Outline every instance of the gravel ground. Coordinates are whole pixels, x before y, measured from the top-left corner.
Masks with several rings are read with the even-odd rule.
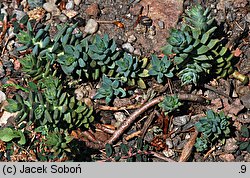
[[[205,7],[210,8],[212,14],[218,22],[219,28],[227,41],[226,45],[233,51],[239,52],[237,66],[238,70],[244,74],[250,76],[250,50],[249,46],[250,36],[250,2],[247,0],[186,0],[182,1],[168,0],[165,3],[160,0],[90,0],[66,0],[61,2],[61,4],[56,3],[52,0],[42,4],[43,9],[37,10],[27,6],[27,1],[23,0],[19,5],[14,1],[3,0],[1,12],[10,14],[15,11],[20,19],[27,12],[30,17],[35,18],[40,23],[52,25],[50,33],[54,35],[56,26],[61,23],[72,22],[78,22],[80,27],[78,28],[86,34],[93,34],[97,33],[101,35],[107,34],[116,40],[119,48],[122,48],[132,54],[140,56],[150,56],[151,53],[161,54],[161,47],[166,43],[166,39],[168,35],[168,30],[180,23],[183,10],[189,8],[190,6],[198,3]],[[193,152],[188,161],[197,162],[203,161],[207,162],[222,161],[228,162],[233,161],[250,161],[250,154],[245,151],[239,151],[237,144],[237,137],[239,134],[239,128],[243,124],[242,119],[250,119],[250,94],[249,85],[245,86],[230,78],[216,81],[216,88],[223,91],[233,93],[234,101],[238,108],[241,104],[243,108],[236,111],[229,107],[229,112],[233,117],[235,129],[230,138],[225,140],[225,145],[218,144],[205,154]],[[162,142],[166,143],[167,149],[161,152],[166,156],[178,161],[182,150],[192,135],[187,130],[191,128],[202,112],[208,108],[218,109],[220,105],[224,107],[227,100],[216,93],[209,90],[203,91],[199,89],[192,90],[188,87],[181,87],[179,80],[172,83],[174,92],[187,92],[195,94],[203,94],[212,98],[217,98],[212,105],[188,104],[186,109],[195,113],[192,117],[185,112],[179,112],[173,119],[169,129],[178,131]],[[15,39],[11,37],[12,33],[9,30],[5,37],[1,42],[2,46],[6,44],[6,51],[1,55],[0,78],[2,84],[10,80],[17,80],[22,77],[19,71],[14,70],[16,66],[13,60],[9,60],[9,57],[14,55],[13,50],[16,45]],[[102,112],[102,123],[109,123],[119,119],[119,113],[114,113]],[[145,137],[148,142],[152,142],[155,137],[154,132],[148,132]],[[139,122],[125,134],[131,133],[141,127]],[[160,128],[162,123],[154,123],[154,128]],[[163,86],[152,85],[154,89],[158,88],[162,89]],[[123,140],[133,146],[136,142]],[[142,20],[141,16],[149,18]],[[162,161],[154,158],[153,161]]]

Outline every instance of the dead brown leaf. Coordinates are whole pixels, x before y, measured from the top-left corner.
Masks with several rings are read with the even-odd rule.
[[[228,114],[231,114],[238,115],[238,113],[244,109],[244,105],[242,105],[241,100],[237,98],[232,104],[229,104],[227,99],[223,99],[224,108],[223,111]]]
[[[180,157],[179,162],[184,162],[188,160],[190,155],[191,155],[192,151],[192,149],[196,141],[196,140],[198,133],[196,130],[191,136],[190,138],[186,144],[183,149]]]
[[[232,52],[235,57],[239,57],[242,53],[242,52],[239,48],[235,48],[237,49],[233,51]]]

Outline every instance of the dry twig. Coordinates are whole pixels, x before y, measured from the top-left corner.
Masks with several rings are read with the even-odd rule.
[[[112,134],[116,131],[114,130],[113,130],[102,125],[98,123],[94,126],[96,126],[96,128],[102,130],[104,132],[109,133],[107,134]]]
[[[140,130],[135,132],[134,132],[126,137],[125,140],[127,140],[127,141],[135,137],[137,137],[141,135],[141,131]]]
[[[98,108],[100,110],[114,111],[129,110],[137,109],[141,107],[143,105],[140,104],[136,104],[138,105],[132,105],[124,107],[115,107],[109,106],[99,105]]]
[[[136,119],[138,117],[148,109],[153,106],[159,103],[163,100],[165,96],[160,96],[150,101],[144,105],[140,108],[138,109],[130,115],[114,133],[106,143],[112,144],[118,140],[118,139],[128,128]],[[195,101],[200,102],[204,102],[205,100],[203,97],[191,94],[179,94],[178,97],[181,100]]]
[[[209,155],[217,148],[215,146],[213,147],[204,155],[203,160],[206,160]]]

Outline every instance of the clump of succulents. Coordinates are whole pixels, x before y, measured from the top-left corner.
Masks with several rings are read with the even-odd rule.
[[[240,133],[240,137],[238,143],[240,151],[241,150],[245,150],[250,153],[250,130],[248,126],[246,125],[242,125],[241,128]]]
[[[201,132],[202,134],[200,139],[197,139],[197,141],[195,145],[197,149],[197,151],[203,151],[207,148],[205,148],[205,143],[212,144],[214,141],[219,140],[222,142],[224,142],[226,137],[228,137],[230,133],[230,123],[229,118],[225,116],[224,112],[222,111],[219,113],[215,113],[214,111],[210,110],[209,109],[206,113],[206,116],[201,118],[200,119],[195,125],[196,128],[198,132]],[[204,144],[204,145],[202,144],[203,142]]]
[[[169,95],[171,96],[165,96],[164,100],[158,104],[161,109],[162,107],[162,109],[166,115],[171,112],[177,109],[182,105],[181,102],[179,102],[178,96],[174,95],[173,96]]]
[[[40,59],[41,58],[35,57],[31,54],[29,54],[27,55],[21,59],[19,59],[19,61],[22,65],[22,71],[28,76],[32,78],[32,80],[39,80],[43,78],[48,76],[50,72],[50,62],[45,63],[45,61]]]
[[[116,151],[115,151],[112,145],[108,144],[105,145],[105,149],[106,153],[107,161],[117,161],[124,160],[127,162],[148,162],[150,161],[149,146],[149,145],[143,142],[143,139],[139,137],[137,140],[136,145],[133,149],[133,147],[123,143],[119,146],[119,152],[117,148]]]
[[[138,59],[138,57],[135,57],[127,53],[126,52],[122,58],[116,61],[117,66],[118,66],[116,71],[118,74],[118,78],[120,78],[122,82],[126,83],[130,86],[138,85],[140,88],[146,88],[146,85],[143,79],[144,78],[149,76],[147,68],[148,64],[148,59],[146,58]]]
[[[56,128],[55,128],[51,130],[48,129],[47,125],[43,125],[45,126],[40,126],[36,128],[34,130],[37,136],[39,135],[38,139],[34,142],[39,142],[35,144],[31,147],[35,147],[33,149],[37,149],[38,146],[40,150],[37,154],[39,161],[53,161],[57,159],[62,159],[75,157],[74,156],[71,149],[71,144],[73,140],[73,138],[68,132],[68,131]]]
[[[248,78],[246,76],[242,76],[236,75],[232,62],[233,54],[227,48],[222,45],[221,40],[216,38],[215,33],[217,27],[213,24],[214,20],[211,16],[208,9],[205,10],[199,5],[196,6],[187,11],[184,17],[184,21],[180,29],[171,29],[169,37],[167,40],[168,44],[162,48],[164,55],[170,55],[174,54],[173,59],[174,64],[177,71],[182,71],[180,77],[182,77],[182,82],[188,84],[192,81],[197,83],[197,80],[190,80],[190,77],[184,77],[184,73],[186,74],[188,70],[188,76],[197,76],[198,73],[204,76],[213,75],[219,77],[225,77],[230,74],[243,82],[244,84],[248,82]],[[194,65],[195,63],[199,65],[202,70],[195,72],[190,69],[190,65]],[[191,67],[193,69],[195,67]]]
[[[104,74],[102,80],[102,84],[101,86],[97,91],[96,96],[95,94],[94,99],[100,99],[105,98],[106,103],[109,104],[114,98],[114,96],[126,97],[126,92],[120,87],[121,83],[119,80],[115,79],[112,80],[105,75]]]
[[[202,152],[208,149],[208,141],[206,137],[198,137],[196,140],[195,144],[194,145],[196,149],[198,152]]]
[[[203,70],[201,66],[200,66],[196,63],[192,63],[194,64],[187,64],[187,67],[182,70],[178,73],[179,78],[180,77],[182,85],[191,84],[197,85],[201,75],[202,75]]]
[[[115,39],[109,39],[107,34],[105,34],[102,39],[100,35],[95,35],[88,46],[88,54],[91,59],[90,64],[91,69],[92,67],[92,78],[95,80],[99,78],[101,74],[106,74],[107,76],[111,76],[114,74],[116,65],[115,61],[119,59],[120,55],[120,52],[116,50],[117,46],[114,40]]]
[[[210,10],[208,8],[204,10],[201,5],[197,5],[185,11],[186,13],[186,15],[184,17],[185,23],[189,24],[192,28],[201,29],[201,31],[205,31],[210,28],[214,21],[214,18],[211,17]]]
[[[27,24],[27,31],[21,30],[16,36],[18,40],[18,43],[22,44],[24,46],[19,47],[15,50],[20,51],[26,50],[30,48],[32,49],[32,54],[37,54],[39,49],[43,49],[47,48],[50,42],[50,38],[48,30],[49,30],[50,26],[51,25],[47,25],[44,29],[39,29],[37,33],[35,35],[34,33],[32,25],[30,21],[28,21]]]
[[[152,76],[156,76],[158,84],[159,83],[163,83],[166,78],[172,78],[174,74],[173,73],[173,69],[171,65],[172,64],[170,60],[165,56],[161,59],[159,59],[156,55],[152,55],[151,64],[151,68],[149,68],[148,74]]]
[[[88,58],[87,54],[86,53],[86,49],[84,45],[86,43],[80,41],[82,36],[82,32],[75,30],[77,26],[77,23],[71,26],[67,24],[62,25],[58,26],[57,27],[58,30],[53,39],[51,39],[51,42],[49,47],[39,52],[38,55],[46,59],[46,60],[51,62],[51,64],[58,63],[65,74],[68,75],[78,74],[79,78],[82,74],[83,69],[86,65],[86,62]]]
[[[33,123],[37,126],[49,125],[49,129],[56,127],[68,129],[72,129],[80,127],[88,128],[90,123],[94,121],[93,112],[93,108],[88,106],[80,101],[76,101],[75,97],[71,96],[67,93],[63,91],[63,88],[57,77],[50,76],[42,80],[41,90],[38,88],[29,92],[27,99],[23,99],[19,94],[16,94],[15,99],[8,99],[9,105],[6,106],[6,110],[10,112],[19,112],[15,118],[18,123],[25,121]]]

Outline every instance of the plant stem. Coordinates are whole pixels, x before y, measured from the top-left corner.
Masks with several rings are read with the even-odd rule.
[[[242,82],[243,85],[245,85],[249,83],[249,79],[248,76],[247,76],[243,74],[242,74],[236,70],[231,74],[233,78],[234,77],[236,79],[237,79]]]

